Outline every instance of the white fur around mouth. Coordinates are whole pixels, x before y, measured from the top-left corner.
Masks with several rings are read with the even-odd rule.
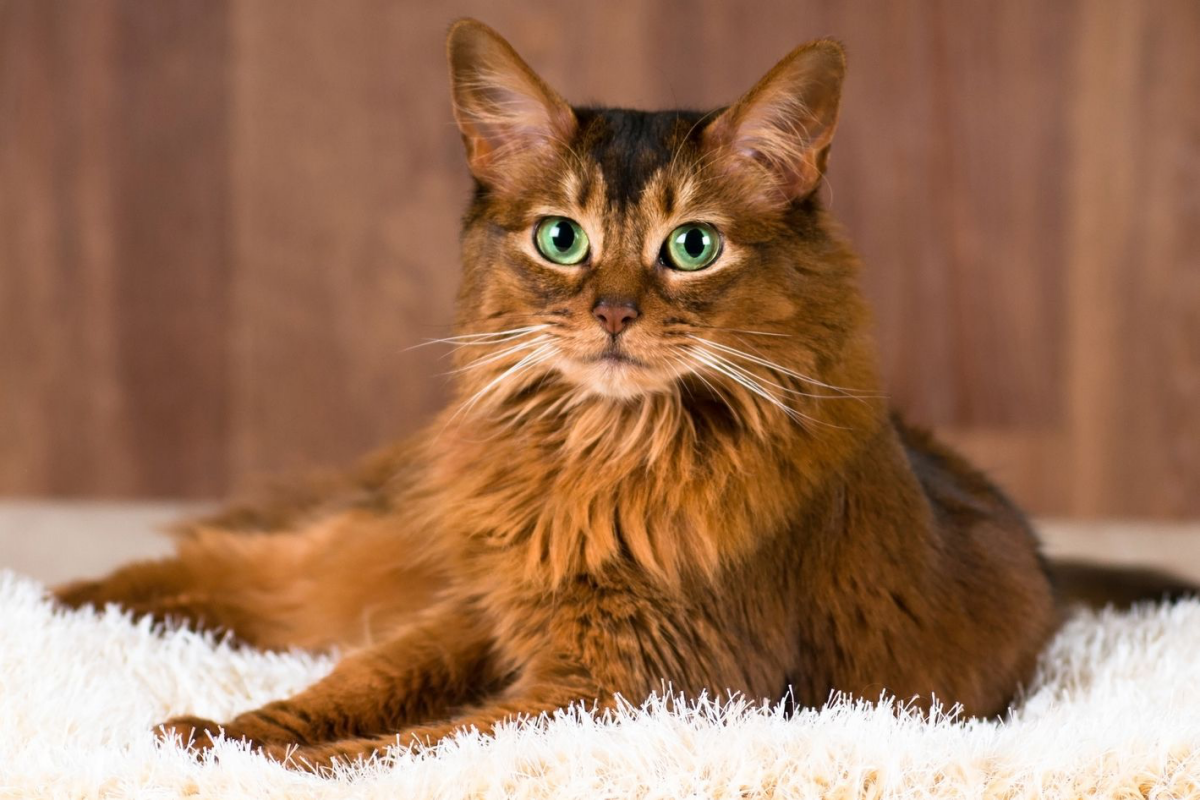
[[[670,381],[649,365],[626,353],[607,351],[585,360],[577,358],[565,359],[558,366],[561,373],[587,395],[620,400],[630,400],[665,391],[670,385]]]

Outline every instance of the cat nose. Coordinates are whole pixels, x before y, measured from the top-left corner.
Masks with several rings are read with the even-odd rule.
[[[615,299],[601,298],[591,312],[609,334],[615,336],[622,332],[628,325],[638,318],[640,314],[635,301],[624,299]]]

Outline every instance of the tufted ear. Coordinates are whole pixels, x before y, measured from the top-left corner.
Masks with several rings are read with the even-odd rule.
[[[798,47],[778,63],[745,95],[707,126],[704,132],[705,146],[711,150],[718,168],[740,180],[764,201],[778,204],[804,198],[816,188],[824,171],[837,120],[845,66],[844,49],[834,40],[823,39]]]
[[[531,159],[552,157],[554,150],[573,136],[577,122],[571,107],[537,76],[504,39],[489,27],[473,19],[461,19],[451,27],[447,42],[455,119],[462,134],[471,171],[483,183],[499,188],[511,182],[519,169]]]

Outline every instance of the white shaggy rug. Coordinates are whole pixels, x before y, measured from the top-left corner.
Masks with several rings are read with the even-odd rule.
[[[671,714],[654,707],[612,722],[571,714],[530,726],[505,728],[493,739],[467,734],[424,754],[404,752],[333,779],[290,772],[229,742],[217,745],[215,762],[200,763],[177,748],[155,742],[150,725],[184,711],[218,719],[296,690],[329,670],[330,659],[236,651],[185,630],[158,633],[116,611],[64,613],[52,611],[40,584],[0,571],[0,797],[447,798],[649,798],[1200,797],[1200,602],[1075,617],[1046,654],[1039,677],[1013,718],[1004,724],[895,715],[886,708],[843,704],[789,718],[775,712],[732,705]]]

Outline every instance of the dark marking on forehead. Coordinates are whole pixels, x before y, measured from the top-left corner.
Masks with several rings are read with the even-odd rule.
[[[621,210],[638,201],[647,182],[657,171],[671,161],[678,147],[686,141],[692,145],[698,144],[701,126],[696,124],[705,115],[701,112],[687,111],[648,112],[622,109],[594,108],[576,108],[575,112],[579,125],[575,146],[599,165],[605,181],[607,198],[610,205]]]
[[[585,207],[590,196],[594,188],[592,175],[590,172],[585,174],[580,178],[577,194],[575,200],[578,207]]]
[[[676,196],[675,187],[671,182],[664,182],[662,189],[662,196],[661,200],[663,213],[669,216],[674,212]]]

